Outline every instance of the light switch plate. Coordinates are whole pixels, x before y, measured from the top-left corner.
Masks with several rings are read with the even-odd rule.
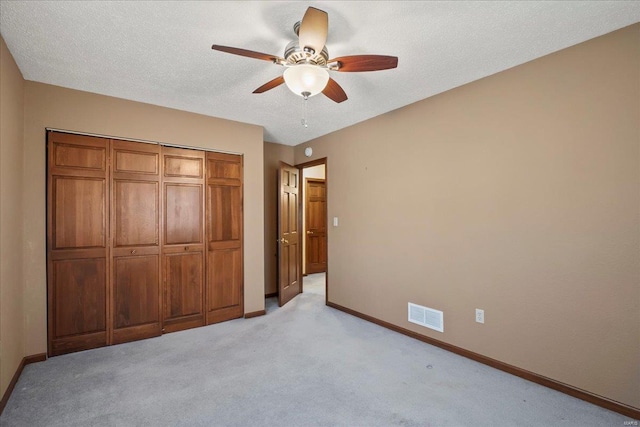
[[[338,221],[338,217],[333,217],[333,225],[334,227],[338,227],[339,222]]]

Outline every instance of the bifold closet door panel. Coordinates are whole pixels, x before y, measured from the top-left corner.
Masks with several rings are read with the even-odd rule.
[[[162,147],[163,169],[163,230],[162,234],[163,282],[163,325],[165,333],[204,325],[204,277],[205,273],[204,254],[204,165],[205,156],[203,151]]]
[[[50,262],[51,268],[49,290],[53,302],[50,306],[49,314],[54,320],[49,324],[53,331],[49,354],[53,356],[75,351],[89,349],[106,345],[106,260],[103,255],[97,258],[71,259],[57,259]]]
[[[216,249],[209,251],[207,262],[208,270],[208,324],[215,323],[244,316],[243,307],[242,257],[242,251],[238,248],[230,249]]]
[[[48,338],[48,353],[52,356],[107,345],[107,315],[108,309],[107,286],[109,265],[108,252],[109,175],[108,164],[109,139],[60,133],[49,131],[47,135],[48,145],[47,208],[47,248]]]
[[[159,258],[157,250],[134,249],[130,251],[131,255],[119,255],[113,257],[112,287],[113,315],[113,335],[112,344],[125,342],[161,335],[159,308]]]
[[[111,194],[111,224],[112,246],[111,277],[110,297],[111,303],[111,343],[115,344],[160,335],[162,330],[160,317],[161,303],[160,283],[161,279],[160,252],[160,210],[161,204],[160,179],[161,169],[159,145],[113,140],[111,147],[112,177]]]
[[[242,181],[242,157],[237,155],[214,153],[207,153],[206,204],[207,267],[207,320],[207,325],[244,316],[243,293],[243,219],[242,196],[243,192]]]
[[[188,252],[177,248],[171,251],[167,251],[163,254],[164,266],[165,287],[163,316],[164,324],[164,332],[171,332],[204,325],[203,307],[204,293],[204,264],[202,251]]]

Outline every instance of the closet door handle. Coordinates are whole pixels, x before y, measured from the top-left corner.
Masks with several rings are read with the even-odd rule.
[[[135,250],[131,250],[131,255],[132,255],[136,254],[136,250],[134,249]]]
[[[184,249],[186,251],[190,250],[189,249],[188,246],[185,246]]]

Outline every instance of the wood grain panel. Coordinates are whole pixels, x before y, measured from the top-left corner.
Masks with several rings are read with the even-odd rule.
[[[305,205],[306,219],[305,223],[306,233],[306,248],[305,252],[306,256],[306,273],[311,274],[326,271],[327,258],[326,237],[326,188],[324,180],[316,179],[307,179],[305,189]]]
[[[161,147],[157,145],[115,140],[112,143],[112,179],[111,224],[112,243],[111,288],[111,344],[119,343],[161,335],[161,300],[160,239],[161,205],[160,182],[161,168],[160,157]]]
[[[309,240],[309,249],[307,249],[308,253],[308,262],[314,264],[319,264],[326,263],[326,256],[324,255],[326,252],[326,239],[318,237],[311,237]],[[319,271],[310,271],[307,273],[312,274]]]
[[[106,247],[106,184],[104,179],[98,178],[86,178],[57,176],[52,178],[52,201],[54,205],[50,207],[53,217],[53,249],[74,248]]]
[[[53,271],[54,313],[54,339],[75,335],[104,331],[106,330],[106,259],[102,258],[94,259],[72,259],[53,262]]]
[[[278,257],[279,261],[278,270],[278,295],[279,305],[282,306],[302,292],[302,281],[300,253],[301,249],[301,243],[299,229],[299,170],[291,165],[281,162],[278,173],[279,200],[278,211]]]
[[[107,156],[105,147],[84,146],[72,144],[56,143],[53,149],[53,165],[58,167],[84,169],[101,170],[105,170]]]
[[[164,155],[164,177],[178,177],[203,178],[203,158],[191,157],[186,155],[180,156],[176,156]]]
[[[207,179],[234,179],[238,181],[242,179],[242,167],[237,158],[238,156],[214,153],[210,153],[214,156],[208,156],[207,161]]]
[[[109,191],[110,185],[108,163],[110,140],[102,138],[48,131],[47,136],[48,151],[47,184],[47,285],[48,353],[52,356],[106,345],[108,325],[108,282],[109,260],[107,256],[109,239],[108,217],[109,213]]]
[[[151,245],[158,245],[159,223],[159,200],[158,182],[115,180],[113,186],[114,196],[112,206],[115,223],[114,238],[114,246]]]
[[[49,344],[49,356],[55,356],[69,353],[79,351],[102,347],[107,345],[107,332],[96,332],[94,333],[88,333],[65,337],[58,339],[52,339]]]
[[[191,315],[202,315],[202,307],[203,285],[204,281],[203,272],[204,268],[203,261],[202,252],[188,252],[165,255],[164,269],[166,284],[166,288],[164,306],[164,320],[173,319]]]
[[[289,203],[290,198],[288,193],[286,193],[281,195],[279,202],[280,203],[279,216],[279,233],[282,235],[290,233],[290,221],[289,217],[290,213]]]
[[[241,235],[241,220],[242,216],[241,193],[241,187],[214,185],[208,185],[207,188],[207,211],[208,215],[207,220],[208,241],[218,241],[239,240]]]
[[[208,262],[209,272],[208,306],[210,310],[214,310],[231,307],[236,307],[241,304],[242,292],[242,276],[241,272],[242,262],[241,251],[238,249],[234,250],[221,250],[210,253]]]
[[[203,203],[202,184],[196,184],[165,183],[165,206],[164,210],[165,214],[165,239],[164,244],[169,244],[202,243],[203,232]]]
[[[288,232],[293,234],[298,232],[298,228],[299,220],[298,216],[299,212],[298,197],[298,193],[288,193],[289,200],[288,205],[289,213],[287,217],[289,222],[288,228]]]
[[[288,276],[293,286],[299,283],[299,279],[301,276],[300,266],[302,265],[299,259],[300,248],[297,242],[294,243],[291,243],[287,246],[289,263],[288,264],[289,274]]]
[[[155,337],[162,335],[162,331],[159,321],[150,323],[113,330],[112,336],[110,344],[117,344]]]
[[[209,324],[240,317],[244,315],[243,292],[243,233],[242,170],[242,156],[216,153],[207,153],[206,190],[206,235],[207,243],[206,266],[206,323]]]
[[[132,172],[142,174],[158,174],[158,167],[159,165],[157,153],[149,153],[136,151],[122,150],[115,149],[114,152],[114,161],[113,172]]]
[[[325,216],[326,208],[324,200],[315,200],[311,199],[309,204],[308,217],[308,227],[315,229],[324,229],[326,220]]]
[[[108,156],[109,140],[102,138],[48,131],[47,135],[48,147],[48,176],[60,176],[58,175],[89,177],[106,177],[108,166]]]
[[[324,180],[313,180],[307,179],[307,184],[309,185],[307,189],[308,193],[308,197],[312,198],[319,198],[324,200],[326,196],[326,191],[324,183]]]
[[[204,243],[205,215],[204,197],[205,155],[203,151],[170,147],[162,147],[163,175],[163,226],[162,241],[163,263],[163,332],[171,332],[205,325],[205,247]]]
[[[159,268],[157,255],[122,257],[114,259],[113,263],[114,323],[114,329],[153,323],[159,323]]]

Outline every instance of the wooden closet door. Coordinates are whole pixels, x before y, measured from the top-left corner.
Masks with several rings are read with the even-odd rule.
[[[206,279],[206,323],[210,324],[244,316],[243,295],[243,246],[242,157],[237,155],[214,153],[208,152],[206,159],[206,234],[207,238]]]
[[[52,356],[107,345],[107,318],[108,306],[107,289],[109,265],[108,250],[109,175],[108,164],[109,139],[61,133],[48,131],[47,249],[48,277],[47,283],[48,299],[48,354]]]
[[[204,306],[204,172],[205,155],[203,151],[162,147],[163,169],[163,214],[164,218],[162,235],[163,301],[163,331],[169,332],[205,325]]]
[[[160,260],[160,167],[160,146],[156,145],[113,140],[111,153],[112,173],[111,205],[112,269],[110,296],[112,303],[111,314],[112,344],[161,335]]]

